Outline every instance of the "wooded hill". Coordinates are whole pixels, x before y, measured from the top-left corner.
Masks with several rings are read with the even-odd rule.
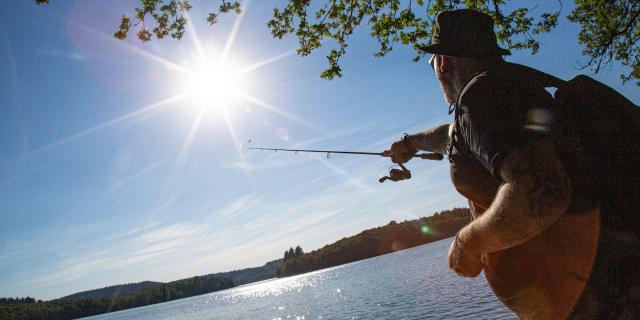
[[[117,285],[75,293],[62,298],[49,301],[36,300],[30,297],[22,298],[0,298],[0,320],[29,319],[69,319],[105,313],[158,303],[221,290],[248,283],[274,278],[276,274],[276,269],[282,264],[282,259],[268,262],[263,266],[210,274],[166,283],[147,281],[136,283]]]
[[[162,284],[161,282],[145,281],[141,281],[143,282],[115,285],[103,288],[90,290],[76,293],[63,297],[57,300],[71,300],[87,298],[94,298],[111,297],[123,294],[132,293],[148,288],[156,286]]]
[[[464,226],[470,222],[470,213],[468,208],[456,208],[436,213],[432,216],[398,223],[392,220],[388,225],[366,230],[354,236],[345,238],[314,251],[300,255],[288,255],[281,266],[277,271],[279,277],[295,275],[369,258],[428,243],[453,236]]]
[[[228,278],[232,279],[233,283],[237,286],[245,284],[269,279],[276,277],[276,271],[282,263],[282,259],[278,259],[266,263],[265,265],[258,267],[248,268],[226,272],[216,273],[207,275],[204,277],[213,277]]]
[[[193,277],[166,283],[163,283],[131,293],[116,295],[118,296],[95,298],[67,299],[61,299],[49,301],[37,301],[30,299],[25,303],[0,303],[0,320],[29,319],[49,319],[53,320],[64,319],[72,319],[143,306],[202,294],[229,288],[234,286],[233,280],[226,278],[202,277]]]
[[[242,285],[248,283],[274,278],[276,273],[276,269],[280,266],[282,259],[279,259],[268,262],[264,265],[259,267],[246,268],[225,272],[215,273],[202,276],[204,277],[225,278],[229,278],[233,281],[234,285]],[[147,288],[158,286],[163,284],[162,282],[146,281],[141,281],[143,282],[115,285],[102,288],[79,292],[55,300],[74,300],[86,298],[95,298],[112,297],[124,294],[137,292]]]

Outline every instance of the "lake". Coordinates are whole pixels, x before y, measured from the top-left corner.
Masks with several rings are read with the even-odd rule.
[[[429,244],[332,268],[287,278],[268,280],[208,294],[86,318],[91,319],[160,319],[165,320],[198,319],[515,319],[515,315],[496,299],[482,275],[474,279],[462,278],[449,271],[447,264],[447,250],[452,239],[446,239]]]

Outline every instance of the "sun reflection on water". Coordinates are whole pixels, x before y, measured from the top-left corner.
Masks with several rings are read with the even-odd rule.
[[[235,303],[249,299],[272,296],[276,297],[284,293],[293,291],[300,292],[307,288],[312,288],[318,286],[328,279],[327,270],[322,270],[313,273],[290,277],[264,281],[259,283],[254,283],[248,286],[241,286],[233,289],[225,295],[218,295],[212,294],[211,297],[217,300],[222,300],[229,303]],[[341,293],[340,289],[337,289],[337,293]]]

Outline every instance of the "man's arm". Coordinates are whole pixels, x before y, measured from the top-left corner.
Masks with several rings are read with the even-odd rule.
[[[499,167],[499,173],[504,181],[491,205],[483,214],[460,231],[450,251],[449,264],[458,273],[468,276],[474,276],[481,271],[473,266],[478,263],[480,254],[495,252],[519,245],[538,235],[562,216],[567,210],[571,197],[571,183],[567,172],[560,161],[552,142],[545,139],[534,141],[530,146],[513,149],[507,154]],[[472,256],[479,258],[476,262],[470,261]]]
[[[443,154],[447,154],[447,148],[450,138],[449,136],[451,124],[444,124],[409,136],[408,139],[410,146],[417,150],[421,150]]]
[[[449,142],[449,136],[450,124],[444,124],[425,131],[410,135],[403,139],[394,142],[389,149],[383,152],[390,156],[395,163],[404,163],[410,160],[413,155],[419,150],[433,152],[443,154],[447,154],[447,146]]]

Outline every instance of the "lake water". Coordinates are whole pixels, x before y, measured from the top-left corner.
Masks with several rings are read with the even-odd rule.
[[[91,317],[86,319],[159,319],[167,320],[198,319],[512,319],[517,318],[495,298],[482,275],[472,280],[456,276],[447,268],[447,252],[451,239],[440,241],[382,256],[298,276],[264,281],[222,291],[154,305]]]

